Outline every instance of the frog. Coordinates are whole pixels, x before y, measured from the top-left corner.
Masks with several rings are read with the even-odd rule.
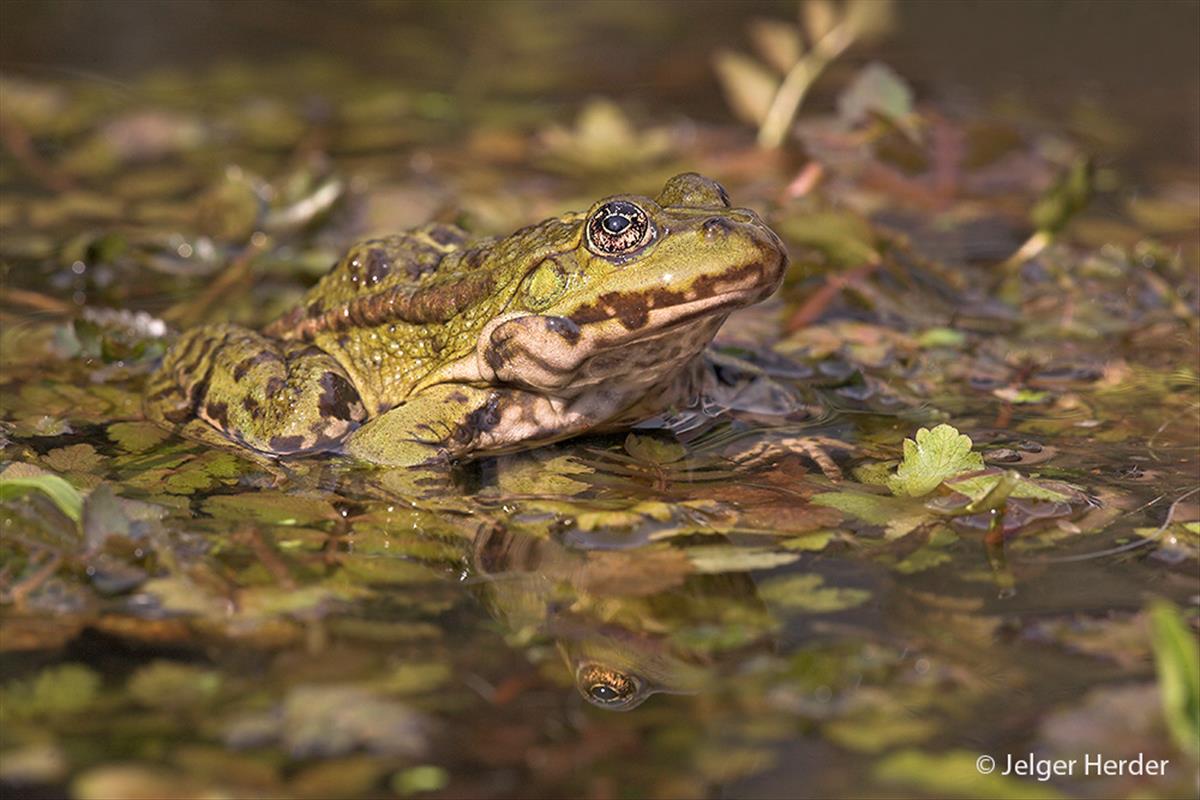
[[[188,437],[251,450],[270,458],[332,453],[387,467],[451,463],[524,450],[582,434],[612,432],[693,400],[705,380],[705,350],[730,313],[767,299],[779,287],[789,263],[785,245],[753,209],[734,207],[722,185],[695,172],[670,177],[655,198],[625,193],[597,200],[588,210],[561,214],[503,237],[473,240],[459,227],[441,222],[355,244],[297,303],[259,330],[230,323],[211,323],[182,332],[147,381],[144,397],[145,416]]]

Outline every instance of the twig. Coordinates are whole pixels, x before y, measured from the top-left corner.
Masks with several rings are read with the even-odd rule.
[[[240,530],[237,537],[246,542],[259,560],[271,575],[279,586],[287,590],[296,590],[296,584],[286,564],[279,555],[263,538],[260,531],[256,528],[251,526]]]
[[[825,284],[819,289],[789,317],[786,328],[790,332],[806,327],[820,317],[827,307],[843,289],[860,282],[882,263],[876,259],[846,272],[832,275],[827,278]]]
[[[6,601],[18,606],[22,604],[25,598],[37,589],[56,572],[63,560],[61,553],[53,553],[39,569],[28,577],[18,582],[7,594]]]
[[[211,306],[227,292],[250,276],[253,259],[266,248],[266,237],[255,236],[202,293],[193,300],[174,305],[162,314],[163,320],[179,327],[186,328],[197,323],[206,316]]]
[[[0,302],[8,303],[54,314],[69,314],[76,310],[76,306],[72,304],[38,292],[14,288],[9,288],[0,292]]]

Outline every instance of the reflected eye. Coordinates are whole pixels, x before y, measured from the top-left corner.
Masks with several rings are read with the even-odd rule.
[[[645,697],[641,680],[636,676],[593,663],[580,665],[576,678],[578,687],[587,700],[596,706],[616,710],[623,710],[638,705]]]
[[[620,255],[630,253],[648,244],[654,237],[654,230],[645,211],[630,201],[612,201],[601,206],[593,215],[587,225],[587,241],[589,249],[601,255]]]

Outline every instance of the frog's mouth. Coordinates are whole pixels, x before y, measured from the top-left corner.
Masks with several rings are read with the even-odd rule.
[[[764,261],[755,261],[723,275],[697,279],[690,288],[683,291],[661,286],[633,292],[611,292],[603,294],[596,300],[569,313],[566,317],[593,340],[593,345],[598,348],[617,346],[694,322],[698,317],[722,315],[759,302],[774,292],[782,280],[786,261],[781,252],[772,265]]]

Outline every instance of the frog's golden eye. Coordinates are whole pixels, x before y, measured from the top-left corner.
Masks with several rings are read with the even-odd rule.
[[[576,675],[578,688],[588,701],[600,707],[619,710],[636,704],[643,698],[640,679],[633,675],[624,673],[595,664],[585,664],[580,667]]]
[[[643,247],[653,239],[655,234],[654,228],[644,210],[632,202],[621,200],[616,200],[604,204],[593,214],[587,224],[587,245],[592,251],[602,256],[627,255]]]

